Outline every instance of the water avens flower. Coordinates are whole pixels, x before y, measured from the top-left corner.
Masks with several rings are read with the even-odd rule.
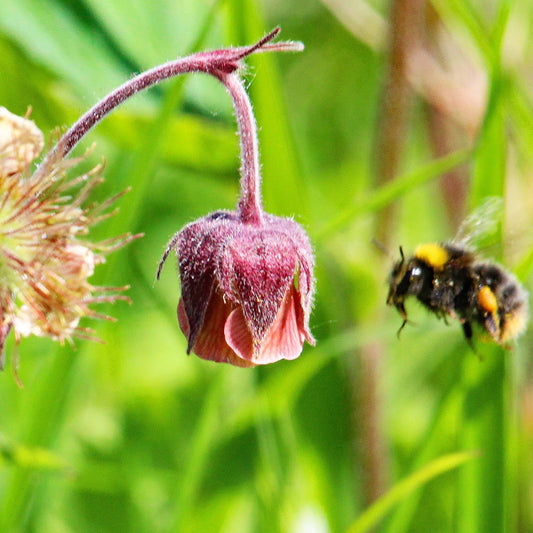
[[[313,291],[313,257],[308,237],[300,226],[292,220],[277,217],[264,213],[261,225],[243,223],[238,212],[219,211],[211,214],[186,226],[172,239],[162,260],[160,268],[172,249],[178,256],[182,292],[178,307],[179,324],[188,341],[188,351],[206,359],[242,366],[271,363],[283,359],[294,359],[300,355],[304,340],[315,344],[308,325]]]
[[[14,330],[16,339],[31,334],[50,337],[62,342],[73,337],[91,337],[91,332],[78,326],[82,317],[102,317],[92,310],[91,304],[125,298],[112,289],[92,286],[88,280],[106,253],[137,237],[128,235],[97,244],[84,239],[91,226],[106,216],[106,209],[113,200],[88,208],[83,205],[92,189],[100,180],[100,168],[73,179],[67,177],[66,170],[80,160],[66,158],[89,130],[123,102],[138,92],[173,76],[193,72],[202,72],[214,76],[224,84],[233,100],[241,143],[241,196],[236,211],[214,213],[188,225],[172,239],[160,263],[158,275],[169,253],[174,249],[178,256],[182,293],[178,308],[179,325],[188,339],[188,350],[206,359],[246,366],[296,358],[300,354],[304,340],[314,343],[308,324],[314,286],[312,250],[307,235],[293,220],[276,217],[264,212],[261,204],[259,163],[256,126],[251,105],[238,73],[241,60],[252,53],[266,51],[298,51],[304,47],[299,42],[270,42],[280,32],[278,27],[254,45],[198,53],[157,66],[132,78],[106,96],[87,112],[64,134],[31,176],[28,168],[44,146],[42,134],[31,121],[0,109],[0,350],[10,330]]]
[[[267,49],[282,50],[301,50],[300,43],[266,44],[277,34],[277,29],[255,45],[244,49],[237,59],[224,60],[209,71],[223,83],[232,98],[239,131],[241,151],[241,195],[236,211],[218,211],[187,225],[174,236],[168,245],[160,264],[157,277],[171,251],[175,251],[178,259],[181,284],[181,296],[178,306],[179,325],[188,342],[187,353],[192,352],[204,359],[244,366],[272,363],[281,359],[294,359],[300,355],[305,339],[311,344],[315,342],[309,330],[309,319],[314,289],[314,258],[309,240],[303,229],[293,220],[274,216],[264,212],[261,202],[257,129],[250,102],[238,73],[239,65],[238,60],[254,52]],[[221,55],[226,50],[212,53]]]

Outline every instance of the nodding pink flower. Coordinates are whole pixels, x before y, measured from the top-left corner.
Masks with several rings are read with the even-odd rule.
[[[241,145],[241,195],[237,209],[230,212],[218,211],[187,225],[175,235],[168,245],[159,266],[157,278],[170,252],[174,250],[178,258],[181,283],[181,296],[178,306],[179,325],[188,342],[187,353],[192,352],[202,358],[218,362],[225,362],[238,366],[251,366],[270,363],[283,359],[295,359],[300,355],[305,339],[311,344],[316,343],[309,329],[309,319],[314,289],[314,260],[310,242],[305,232],[294,220],[278,217],[265,213],[261,205],[257,134],[255,121],[250,102],[237,72],[239,64],[227,51],[211,52],[221,59],[221,63],[209,71],[225,85],[232,98],[238,125]],[[266,44],[278,33],[276,29],[256,45],[244,49],[238,59],[262,49],[283,50],[301,50],[300,43]]]
[[[157,66],[132,78],[106,96],[78,120],[63,136],[46,156],[29,180],[21,180],[35,201],[21,201],[17,187],[10,188],[1,206],[5,209],[11,198],[14,208],[28,205],[26,220],[21,220],[21,234],[34,249],[27,264],[15,254],[5,255],[10,272],[29,282],[19,293],[22,304],[15,310],[12,298],[16,288],[7,283],[0,287],[0,320],[6,312],[11,318],[0,322],[0,347],[10,328],[14,328],[18,336],[27,334],[48,335],[62,340],[83,332],[78,327],[79,316],[92,315],[87,305],[96,301],[113,301],[117,296],[94,295],[95,289],[87,281],[95,265],[104,258],[91,247],[85,247],[73,237],[103,215],[92,217],[79,205],[92,185],[88,185],[73,204],[58,206],[63,200],[53,195],[47,200],[38,200],[41,185],[59,194],[70,188],[68,183],[62,188],[54,188],[58,173],[69,165],[65,158],[84,135],[110,112],[136,93],[173,76],[193,72],[208,73],[223,82],[233,100],[241,142],[241,197],[236,211],[214,213],[187,226],[172,239],[160,263],[158,275],[170,251],[175,250],[178,256],[182,290],[178,308],[179,325],[188,339],[188,350],[206,359],[246,366],[296,358],[301,352],[304,340],[314,343],[308,324],[314,286],[312,250],[307,235],[296,222],[266,214],[261,206],[257,132],[251,105],[238,73],[241,59],[255,52],[270,51],[298,51],[304,49],[300,42],[270,42],[280,32],[279,27],[253,45],[198,53]],[[22,173],[41,148],[43,139],[29,126],[25,137],[17,146],[9,147],[3,160],[5,178]],[[52,238],[44,254],[39,253],[39,232],[43,223],[42,233],[48,235],[56,229],[62,238]],[[32,218],[35,214],[34,203],[42,207],[42,218],[36,226]],[[19,231],[15,228],[8,233],[9,240]],[[124,236],[114,247],[134,237]],[[47,266],[44,270],[39,267],[44,260]],[[9,224],[17,220],[8,215]],[[0,260],[0,276],[4,264]],[[0,126],[0,142],[3,134]]]
[[[188,350],[205,359],[242,366],[271,363],[283,359],[294,359],[300,355],[304,340],[315,344],[308,325],[313,291],[313,256],[308,237],[300,226],[292,220],[265,214],[261,225],[243,223],[237,212],[215,212],[186,226],[172,239],[162,260],[162,264],[171,250],[175,250],[178,257],[182,292],[178,307],[179,324],[188,341]]]

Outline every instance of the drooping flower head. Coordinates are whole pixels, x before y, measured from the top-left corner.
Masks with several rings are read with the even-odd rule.
[[[76,337],[91,337],[91,331],[78,325],[83,316],[107,318],[97,314],[90,306],[98,302],[125,299],[110,289],[95,287],[88,281],[96,265],[104,261],[104,254],[127,241],[130,237],[94,244],[84,239],[91,226],[106,216],[105,209],[109,203],[85,208],[84,203],[92,189],[100,182],[100,167],[76,178],[67,178],[66,170],[79,160],[50,159],[32,176],[29,172],[30,163],[40,154],[44,144],[43,135],[31,120],[14,115],[0,106],[0,349],[2,353],[6,337],[12,329],[18,342],[22,336],[34,335],[50,337],[61,342]]]
[[[251,46],[203,52],[168,62],[137,75],[110,93],[87,112],[64,134],[31,176],[28,169],[43,147],[43,136],[31,121],[0,110],[0,350],[10,330],[14,330],[17,341],[23,336],[33,334],[62,341],[91,335],[78,325],[82,316],[101,317],[89,307],[93,303],[123,299],[110,289],[95,287],[88,282],[96,265],[104,261],[104,254],[138,236],[127,235],[95,245],[82,238],[93,224],[106,216],[105,211],[112,200],[91,208],[84,205],[91,190],[99,181],[99,168],[73,180],[64,172],[78,161],[65,158],[89,130],[123,102],[138,92],[173,76],[191,72],[203,72],[215,76],[225,85],[233,100],[241,142],[241,197],[236,212],[217,212],[187,226],[173,238],[160,264],[159,272],[171,249],[177,251],[182,285],[182,297],[178,306],[179,325],[188,339],[188,349],[207,359],[247,366],[298,357],[304,341],[314,343],[308,325],[313,292],[313,257],[308,238],[300,226],[293,221],[265,214],[261,204],[256,126],[249,100],[237,72],[242,58],[259,51],[302,50],[301,43],[271,43],[279,28]]]
[[[315,344],[308,325],[313,291],[313,256],[308,237],[300,226],[292,220],[265,214],[262,225],[242,223],[237,212],[215,212],[186,226],[172,240],[162,261],[175,248],[178,257],[182,292],[178,307],[179,324],[188,341],[188,350],[203,358],[243,366],[271,363],[283,359],[294,359],[300,355],[304,340]]]
[[[278,217],[265,213],[261,204],[259,165],[256,126],[250,102],[238,74],[239,63],[229,55],[231,60],[224,61],[209,72],[224,83],[233,101],[241,143],[241,195],[237,209],[231,212],[218,211],[189,224],[176,234],[170,242],[160,263],[158,277],[165,261],[173,249],[177,254],[181,284],[181,296],[178,306],[179,325],[188,342],[187,350],[205,359],[242,366],[272,363],[281,359],[294,359],[300,355],[305,340],[315,344],[309,329],[309,319],[314,289],[314,258],[309,240],[305,232],[294,220]],[[277,34],[276,30],[256,45],[244,50],[237,59],[260,50]],[[280,43],[276,49],[298,50],[302,47],[297,43]]]

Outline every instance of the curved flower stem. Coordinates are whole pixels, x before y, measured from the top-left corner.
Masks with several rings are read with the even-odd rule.
[[[296,42],[269,43],[279,32],[280,28],[276,28],[256,43],[250,46],[230,48],[198,53],[171,61],[148,70],[136,76],[111,92],[88,111],[67,131],[50,152],[46,156],[36,171],[35,176],[45,173],[51,163],[66,157],[88,131],[114,109],[141,90],[151,87],[166,79],[182,74],[196,72],[204,72],[215,76],[220,79],[220,73],[230,73],[236,71],[240,66],[239,61],[253,53],[265,51],[299,51],[303,49],[303,44]]]
[[[241,165],[240,169],[241,179],[241,193],[238,208],[242,222],[260,225],[262,221],[261,188],[261,178],[259,164],[259,153],[257,131],[257,127],[251,103],[247,93],[239,76],[234,73],[217,72],[216,76],[225,86],[232,98],[239,132],[241,155]]]

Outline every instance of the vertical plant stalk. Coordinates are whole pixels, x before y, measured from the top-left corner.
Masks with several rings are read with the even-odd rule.
[[[474,357],[464,357],[463,366],[462,391],[463,395],[463,410],[459,438],[463,450],[474,450],[480,453],[479,461],[464,467],[459,476],[456,522],[454,530],[460,533],[494,533],[515,530],[508,527],[510,519],[506,511],[506,501],[510,482],[516,481],[508,477],[509,466],[506,461],[508,438],[507,414],[510,406],[509,398],[510,394],[508,359],[500,346],[490,345],[484,352],[484,357],[482,361]]]
[[[379,120],[374,152],[375,158],[377,185],[382,185],[394,179],[400,170],[400,162],[405,142],[413,92],[408,79],[408,67],[409,57],[419,42],[425,4],[425,0],[391,0],[390,11],[390,34],[389,53],[384,91],[381,100],[381,113]],[[395,215],[395,208],[391,206],[382,211],[378,216],[376,236],[386,247],[389,243],[391,226]]]
[[[490,345],[483,352],[483,361],[477,361],[473,358],[465,358],[463,364],[463,385],[465,393],[460,438],[463,449],[476,449],[480,451],[480,460],[476,469],[468,465],[460,475],[456,531],[460,533],[478,533],[514,531],[514,520],[511,505],[512,486],[516,483],[510,464],[510,412],[513,386],[511,368],[514,358],[500,346]],[[477,138],[472,181],[470,191],[470,208],[480,206],[486,196],[503,196],[505,189],[508,145],[507,118],[506,112],[505,71],[501,66],[503,40],[510,7],[503,2],[496,18],[498,31],[491,34],[490,90],[484,118]],[[502,230],[500,226],[498,239],[502,242]]]
[[[458,125],[452,123],[449,117],[434,102],[427,100],[427,127],[429,138],[435,157],[444,157],[460,147],[459,145],[464,144],[464,139],[460,139],[460,130]],[[440,188],[448,216],[455,233],[458,229],[465,215],[465,204],[468,180],[465,166],[460,166],[445,173],[440,180]],[[433,6],[429,3],[425,23],[425,27],[429,45],[433,49],[434,55],[439,55],[439,34],[442,24],[439,14]],[[466,132],[463,132],[463,137],[466,137]]]
[[[399,173],[401,156],[403,152],[411,105],[412,91],[407,77],[408,59],[410,54],[419,41],[419,34],[422,23],[425,4],[425,0],[392,0],[390,7],[390,34],[388,68],[382,99],[381,114],[379,121],[374,150],[376,161],[377,185],[383,185],[393,180]],[[385,491],[388,480],[389,459],[382,428],[382,409],[379,391],[383,348],[379,341],[361,347],[359,376],[354,379],[353,388],[353,396],[355,400],[354,419],[359,425],[359,438],[356,442],[362,467],[363,489],[363,501],[367,505],[374,501]],[[386,246],[390,240],[390,228],[394,227],[395,208],[391,206],[379,212],[376,222],[376,238]]]
[[[382,407],[381,394],[379,390],[382,353],[382,346],[376,342],[362,345],[360,352],[357,354],[358,364],[351,369],[352,397],[353,406],[352,415],[352,427],[357,429],[353,439],[353,448],[360,465],[360,472],[358,472],[362,480],[363,505],[367,507],[379,498],[386,490],[388,482],[389,459],[382,428]]]

